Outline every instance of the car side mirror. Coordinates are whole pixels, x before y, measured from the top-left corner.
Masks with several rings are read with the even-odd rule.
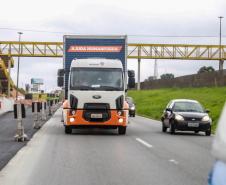
[[[210,113],[210,110],[208,109],[205,110],[206,113]]]
[[[171,112],[172,114],[172,108],[167,108],[164,110]]]

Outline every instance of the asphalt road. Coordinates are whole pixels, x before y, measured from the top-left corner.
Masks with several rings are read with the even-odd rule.
[[[45,123],[42,127],[27,144],[26,146],[22,148],[0,173],[0,184],[9,185],[19,184],[24,185],[36,184],[37,185],[60,185],[64,184],[89,185],[162,185],[174,184],[172,185],[203,185],[207,184],[208,176],[214,160],[210,153],[212,140],[214,136],[207,137],[204,133],[194,134],[191,132],[179,132],[174,135],[161,132],[161,124],[160,122],[136,116],[130,118],[130,125],[128,126],[126,136],[118,135],[117,130],[91,129],[83,129],[73,130],[72,135],[65,135],[61,120],[61,109],[58,110],[49,121]]]
[[[38,130],[33,128],[34,124],[34,114],[31,107],[29,107],[25,109],[26,114],[26,118],[23,119],[24,132],[27,136],[27,141],[23,142],[18,142],[14,141],[14,137],[18,132],[18,130],[17,119],[14,119],[14,112],[9,112],[4,114],[0,116],[0,170],[4,167],[15,154],[23,147],[24,147]],[[38,113],[39,121],[40,125],[42,126],[46,121],[43,121],[39,118],[41,118],[41,112]],[[47,122],[50,118],[52,117],[47,114],[49,113],[49,109],[45,111]],[[53,108],[50,109],[52,109],[51,113],[53,113]]]

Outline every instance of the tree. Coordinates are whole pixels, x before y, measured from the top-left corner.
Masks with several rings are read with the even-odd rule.
[[[154,76],[149,76],[148,78],[143,81],[149,81],[154,80]]]
[[[206,72],[215,71],[215,69],[211,66],[208,67],[204,66],[202,67],[201,67],[197,73],[202,73]]]
[[[174,78],[174,74],[170,73],[171,74],[167,73],[160,76],[161,79],[171,78]]]

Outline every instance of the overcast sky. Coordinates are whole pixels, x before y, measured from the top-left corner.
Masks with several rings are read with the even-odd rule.
[[[219,45],[220,21],[219,16],[223,16],[222,23],[222,45],[226,45],[226,0],[138,0],[116,0],[112,1],[100,0],[66,0],[62,1],[56,0],[41,0],[37,1],[23,0],[1,1],[0,32],[0,41],[19,41],[19,36],[17,32],[22,31],[21,41],[56,42],[63,42],[63,35],[72,34],[80,34],[91,35],[95,34],[102,35],[128,35],[128,43],[170,44],[204,44]],[[32,78],[44,78],[44,84],[41,89],[49,91],[57,88],[57,69],[63,67],[63,58],[50,58],[20,57],[19,87],[29,84]],[[158,76],[167,73],[173,73],[175,77],[194,74],[203,66],[213,66],[217,71],[219,67],[219,61],[179,60],[162,60],[158,59]],[[141,81],[154,74],[154,64],[155,60],[141,59]],[[16,85],[17,78],[17,57],[14,57],[15,65],[12,69],[12,79]],[[128,69],[134,69],[137,75],[137,59],[132,59],[128,61]],[[168,37],[156,37],[158,36],[170,36]],[[226,63],[223,68],[226,69]]]

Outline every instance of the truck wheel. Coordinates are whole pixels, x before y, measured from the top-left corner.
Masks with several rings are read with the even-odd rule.
[[[125,135],[126,131],[126,127],[118,127],[118,134],[121,135]]]
[[[72,132],[72,128],[68,126],[65,126],[65,133],[67,134],[71,134]]]
[[[170,124],[170,132],[171,136],[173,134],[175,134],[175,128],[173,124],[171,122]]]

